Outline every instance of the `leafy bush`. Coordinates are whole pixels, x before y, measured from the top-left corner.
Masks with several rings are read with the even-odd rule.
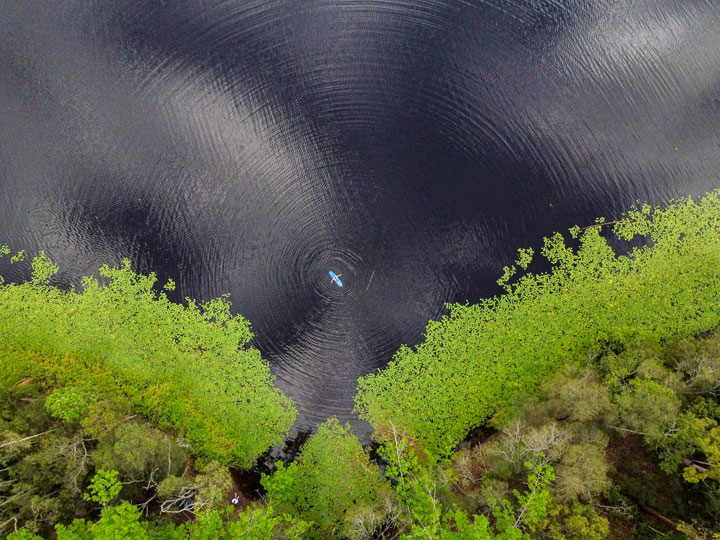
[[[42,538],[38,536],[33,534],[26,529],[22,529],[7,536],[7,540],[42,540]]]
[[[91,454],[96,467],[105,469],[112,468],[116,469],[124,480],[147,480],[154,470],[154,479],[158,482],[169,476],[182,473],[188,456],[185,450],[179,447],[176,441],[149,425],[138,422],[128,422],[117,426],[114,430],[101,436],[97,447]]]
[[[598,515],[592,506],[579,503],[574,503],[571,508],[561,505],[553,505],[550,514],[552,521],[549,527],[548,536],[549,540],[606,540],[609,536],[609,524],[607,519]]]
[[[507,293],[472,305],[452,305],[448,316],[428,324],[424,342],[414,350],[403,346],[385,369],[359,379],[356,410],[374,426],[378,439],[394,427],[417,440],[434,455],[447,455],[469,430],[481,424],[492,412],[522,392],[530,391],[557,369],[602,344],[635,336],[650,341],[675,336],[690,336],[717,326],[720,318],[720,192],[713,192],[698,202],[685,198],[662,210],[646,206],[632,210],[614,226],[614,243],[621,244],[639,237],[644,244],[618,256],[603,235],[602,222],[583,230],[573,227],[569,242],[559,233],[545,240],[542,253],[552,266],[551,272],[538,274],[527,273],[511,284],[516,267],[507,268],[501,282]],[[519,265],[525,269],[529,261],[530,250],[521,250]],[[570,242],[577,242],[579,247],[573,250]]]
[[[523,464],[527,478],[527,489],[523,492],[512,490],[515,503],[504,497],[500,499],[490,499],[484,514],[469,515],[450,501],[447,493],[443,488],[444,465],[420,460],[404,438],[393,438],[392,442],[380,447],[379,452],[387,464],[386,475],[393,482],[399,500],[398,511],[394,518],[396,527],[401,531],[400,540],[433,540],[439,538],[447,540],[529,540],[532,534],[544,529],[552,497],[550,487],[554,478],[553,468],[544,463],[534,466],[527,462]],[[487,518],[492,515],[493,523]]]
[[[100,520],[95,523],[89,523],[84,520],[74,520],[72,524],[68,526],[58,525],[56,528],[58,540],[152,540],[147,533],[148,524],[141,520],[141,514],[138,508],[125,501],[116,506],[110,506],[103,509]]]
[[[47,409],[51,416],[58,418],[67,423],[73,424],[79,422],[86,412],[92,402],[96,399],[93,393],[71,386],[57,390],[52,393],[46,398],[45,403]]]
[[[349,426],[344,427],[334,418],[323,423],[303,447],[298,461],[286,467],[279,461],[278,469],[272,477],[263,476],[262,483],[267,490],[270,503],[278,512],[286,513],[314,523],[308,537],[323,538],[335,528],[340,536],[344,534],[343,530],[347,527],[346,516],[349,509],[361,507],[372,508],[381,507],[381,498],[386,489],[376,465],[372,464],[356,437],[349,432]]]
[[[100,469],[93,477],[89,486],[87,495],[85,493],[85,500],[96,502],[105,506],[116,498],[122,489],[122,485],[118,478],[118,472],[113,470],[107,471]]]

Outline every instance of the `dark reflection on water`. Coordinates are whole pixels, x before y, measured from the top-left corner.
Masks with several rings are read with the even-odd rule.
[[[537,244],[542,235],[601,215],[612,217],[637,199],[655,203],[720,187],[720,5],[714,0],[381,0],[160,2],[148,0],[131,4],[108,2],[4,2],[0,6],[0,237],[17,249],[45,249],[62,268],[61,282],[74,282],[100,265],[129,255],[143,272],[154,269],[178,282],[177,295],[206,299],[229,291],[235,309],[253,322],[257,345],[269,359],[281,387],[297,401],[302,429],[333,415],[350,418],[356,378],[385,364],[401,343],[417,343],[428,320],[441,316],[445,302],[477,299],[496,292],[494,281],[517,247]],[[342,274],[342,290],[330,282],[328,269]],[[0,270],[16,280],[23,276],[5,263]]]

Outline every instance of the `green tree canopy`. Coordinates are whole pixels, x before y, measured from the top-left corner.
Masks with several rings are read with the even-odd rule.
[[[336,526],[338,534],[342,535],[347,523],[346,517],[352,508],[379,508],[385,487],[377,466],[371,463],[366,452],[354,435],[349,432],[349,426],[344,427],[334,418],[323,423],[303,447],[299,459],[286,467],[278,463],[278,469],[272,477],[264,476],[262,482],[268,493],[268,499],[276,511],[291,514],[313,524],[308,537],[323,538]]]

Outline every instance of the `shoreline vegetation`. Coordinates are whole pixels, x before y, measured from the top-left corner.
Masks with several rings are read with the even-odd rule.
[[[29,262],[33,275],[27,283],[0,283],[0,538],[15,540],[42,538],[66,540],[324,539],[328,538],[429,540],[663,538],[720,540],[720,190],[698,199],[682,198],[663,207],[638,206],[617,220],[550,236],[539,251],[550,270],[534,273],[533,249],[519,249],[518,259],[498,280],[505,294],[470,305],[450,305],[447,317],[429,323],[421,345],[401,348],[387,367],[359,379],[355,411],[373,426],[373,447],[364,448],[348,427],[331,417],[304,443],[296,460],[278,464],[260,478],[260,497],[241,492],[228,467],[250,471],[267,450],[284,442],[297,414],[290,399],[274,386],[268,363],[250,346],[250,322],[232,313],[226,296],[201,304],[189,299],[177,305],[166,298],[174,283],[159,286],[154,275],[134,274],[129,260],[83,279],[81,286],[65,292],[50,283],[58,268],[42,251]],[[21,251],[10,259],[16,264],[28,264]],[[0,256],[11,257],[8,246],[0,246]],[[467,439],[480,428],[484,436]]]

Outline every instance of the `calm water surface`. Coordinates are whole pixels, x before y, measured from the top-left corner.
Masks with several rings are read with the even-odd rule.
[[[252,320],[257,345],[269,360],[280,387],[297,402],[302,429],[333,415],[350,420],[356,378],[386,364],[401,343],[419,343],[427,321],[443,315],[445,302],[472,300],[497,292],[493,283],[518,247],[536,245],[544,234],[601,216],[613,217],[637,199],[655,203],[720,187],[720,2],[716,0],[421,0],[57,1],[5,1],[0,4],[0,241],[32,253],[43,248],[61,267],[60,283],[71,283],[105,263],[130,256],[141,271],[153,270],[178,282],[177,296],[205,299],[230,292],[234,310]],[[16,280],[24,276],[5,262],[0,271]],[[342,274],[343,289],[330,282],[329,269]]]

